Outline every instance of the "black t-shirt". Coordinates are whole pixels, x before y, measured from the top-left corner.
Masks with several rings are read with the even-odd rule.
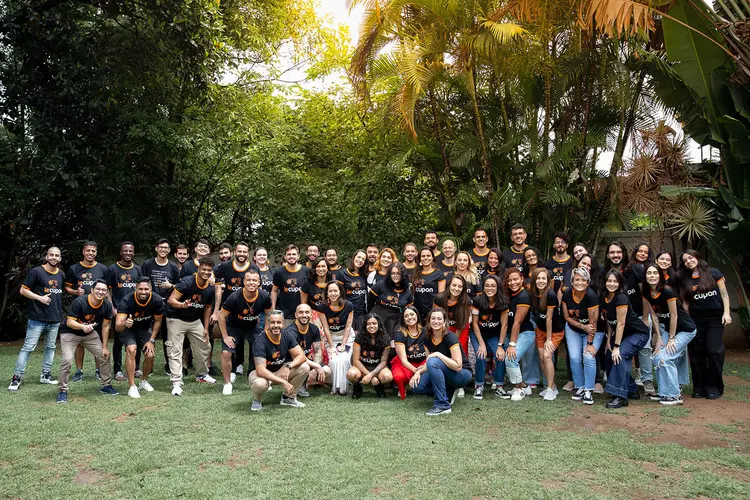
[[[530,298],[527,289],[523,288],[515,294],[510,296],[510,303],[508,315],[508,331],[509,335],[515,320],[515,315],[519,308],[526,308],[526,316],[519,326],[519,332],[533,331],[534,329],[531,319],[531,305]]]
[[[91,294],[77,297],[73,300],[68,313],[63,319],[60,329],[60,333],[72,333],[76,335],[83,336],[89,335],[81,330],[75,330],[67,326],[67,319],[70,318],[84,325],[96,324],[94,331],[102,336],[102,328],[105,321],[111,321],[113,312],[112,304],[105,298],[98,307],[94,307],[90,299]]]
[[[623,277],[625,286],[625,291],[630,301],[632,308],[637,316],[642,316],[643,312],[641,287],[644,279],[644,266],[641,264],[634,264],[631,265],[629,270],[623,273]]]
[[[618,325],[617,316],[617,310],[623,307],[627,309],[623,338],[633,334],[643,334],[648,335],[649,331],[648,326],[639,318],[626,294],[622,293],[617,293],[610,301],[606,296],[603,300],[601,306],[603,309],[606,320],[612,329],[613,336]]]
[[[178,292],[179,296],[177,300],[182,304],[187,300],[191,301],[190,307],[176,309],[170,306],[167,307],[167,317],[179,319],[185,321],[203,320],[205,307],[212,307],[215,299],[215,289],[206,281],[205,286],[201,288],[197,283],[197,279],[195,275],[191,275],[181,279],[175,287],[174,291]]]
[[[595,291],[588,287],[585,294],[578,302],[573,296],[573,288],[569,289],[563,292],[562,302],[567,306],[569,316],[573,319],[585,325],[589,324],[589,310],[595,308],[599,308],[599,299]],[[576,326],[568,325],[576,332],[582,334],[588,334]]]
[[[462,325],[457,325],[456,323],[458,316],[460,305],[458,301],[451,302],[447,300],[445,309],[447,317],[447,324],[449,328],[461,330],[466,327],[466,324]],[[471,302],[469,302],[469,310],[465,318],[469,321],[471,320]]]
[[[256,328],[261,317],[264,313],[272,308],[271,298],[269,293],[259,288],[253,297],[248,296],[246,291],[243,288],[230,294],[224,302],[222,309],[228,313],[227,320],[228,324],[234,327],[243,329],[250,332]]]
[[[222,306],[229,296],[236,291],[243,289],[244,285],[244,279],[245,275],[251,268],[251,264],[247,261],[244,266],[239,266],[234,259],[230,261],[220,263],[214,270],[215,283],[223,285],[221,303]]]
[[[689,307],[691,314],[695,312],[717,311],[723,311],[723,305],[718,286],[707,292],[698,292],[698,287],[700,279],[700,275],[694,272],[687,280],[691,291],[688,295]],[[715,268],[709,268],[709,271],[717,284],[725,280],[723,274]]]
[[[472,284],[467,280],[465,279],[468,296],[473,299],[475,297],[482,294],[483,286],[483,281],[481,276],[477,276],[476,283]]]
[[[309,279],[308,279],[302,284],[301,292],[307,293],[307,303],[313,310],[320,311],[323,306],[325,301],[324,296],[326,285],[326,283],[320,284]]]
[[[315,324],[308,323],[307,328],[303,334],[300,330],[295,322],[286,327],[283,331],[292,334],[297,340],[298,344],[302,349],[305,355],[309,360],[314,361],[313,356],[314,358],[313,344],[317,342],[321,342],[321,335],[320,330]]]
[[[524,254],[528,246],[525,246],[522,251],[518,252],[511,246],[503,251],[503,258],[507,269],[514,267],[523,272],[525,263],[525,259]]]
[[[388,287],[385,281],[382,281],[377,283],[371,288],[370,293],[374,298],[374,304],[402,311],[404,307],[413,303],[414,297],[410,286],[403,290],[393,290]]]
[[[349,301],[345,299],[343,306],[339,309],[333,307],[329,304],[325,304],[321,307],[320,312],[326,319],[329,329],[332,334],[343,334],[349,316],[354,310],[353,304]]]
[[[353,274],[346,269],[342,275],[342,279],[347,299],[353,304],[355,315],[363,315],[366,313],[367,303],[367,282],[366,277],[362,276],[359,273]]]
[[[165,301],[157,294],[150,293],[148,298],[144,303],[140,303],[137,298],[135,293],[133,292],[123,298],[118,306],[118,316],[122,315],[127,318],[127,316],[132,315],[133,323],[132,330],[148,330],[152,325],[155,318],[163,316],[165,307]]]
[[[119,306],[120,302],[128,295],[134,292],[137,280],[142,274],[141,268],[136,264],[131,262],[130,267],[122,267],[119,263],[115,263],[108,268],[108,283],[112,297],[113,304]]]
[[[362,364],[370,370],[374,369],[381,361],[383,353],[390,343],[390,339],[384,342],[380,346],[376,345],[375,339],[365,330],[363,328],[363,331],[359,332],[354,342],[355,345],[359,345],[360,349],[360,360]]]
[[[483,276],[487,267],[487,262],[490,249],[488,248],[485,249],[485,253],[481,254],[476,253],[476,249],[472,248],[469,252],[479,274]]]
[[[37,321],[56,323],[61,321],[63,315],[62,302],[62,297],[65,279],[62,272],[56,267],[53,273],[47,272],[43,266],[39,266],[32,269],[22,283],[22,288],[25,288],[38,295],[44,296],[49,294],[51,300],[49,305],[45,305],[35,300],[29,300],[28,311],[28,318]]]
[[[174,286],[179,280],[180,270],[175,262],[168,260],[166,264],[162,265],[158,264],[155,258],[150,258],[144,262],[141,268],[142,275],[148,276],[151,280],[153,291],[160,295],[163,299],[167,300],[173,288],[163,288],[159,285],[167,281]]]
[[[301,265],[298,271],[292,271],[285,265],[276,270],[272,284],[278,288],[277,303],[277,307],[283,311],[285,319],[294,319],[296,308],[300,303],[300,293],[303,284],[307,279],[308,269]]]
[[[193,275],[198,272],[199,268],[199,263],[197,258],[195,259],[189,259],[184,263],[180,273],[179,277],[182,278]]]
[[[669,302],[675,302],[678,316],[676,332],[690,332],[696,329],[696,326],[692,319],[679,302],[677,296],[671,287],[666,287],[654,297],[649,292],[645,297],[658,317],[659,323],[665,327],[668,333],[670,326],[671,314],[669,311]]]
[[[425,334],[425,329],[419,329],[417,335],[414,337],[407,333],[405,334],[401,329],[397,329],[394,335],[395,344],[403,344],[405,348],[407,360],[411,363],[415,365],[425,360],[427,355],[424,344]]]
[[[557,294],[552,290],[548,288],[546,297],[547,307],[545,312],[535,312],[537,328],[542,332],[547,333],[547,315],[552,307],[553,308],[552,325],[552,333],[564,332],[564,320],[561,315],[559,301],[558,303]]]
[[[423,316],[432,308],[435,295],[438,293],[438,287],[441,282],[445,284],[445,277],[443,271],[436,269],[427,274],[422,274],[419,278],[415,278],[413,285],[414,293],[414,305]]]
[[[335,268],[330,268],[329,271],[333,280],[338,281],[343,283],[343,274],[345,273],[346,269],[343,267],[337,265]]]
[[[413,280],[414,277],[417,269],[417,264],[412,265],[408,264],[410,263],[404,262],[404,266],[406,269],[410,280]]]
[[[264,290],[270,294],[272,290],[273,284],[273,278],[276,270],[269,267],[266,268],[266,270],[262,270],[255,264],[251,264],[251,269],[255,269],[259,272],[261,281],[259,286]]]
[[[479,329],[483,339],[499,337],[501,329],[501,320],[503,312],[508,310],[507,306],[501,307],[496,303],[494,307],[490,307],[489,302],[486,296],[483,295],[473,299],[472,314],[478,316],[478,321]]]
[[[254,358],[264,358],[266,361],[266,368],[272,372],[276,372],[281,368],[284,363],[292,361],[293,357],[289,351],[299,345],[296,336],[286,329],[281,332],[278,343],[276,343],[272,340],[267,332],[259,335],[254,341],[252,349],[252,354]]]
[[[573,265],[573,259],[570,255],[566,260],[560,261],[553,256],[545,264],[545,266],[550,272],[554,281],[554,291],[558,292],[560,288],[566,280],[566,277],[572,269]]]
[[[77,289],[82,286],[85,292],[84,296],[90,293],[93,285],[96,280],[101,279],[108,283],[108,278],[109,272],[105,264],[97,263],[92,266],[86,266],[82,261],[71,266],[66,275],[65,284],[72,288]]]
[[[437,266],[444,274],[447,281],[451,279],[453,275],[455,268],[455,257],[454,259],[454,264],[446,264],[444,259],[437,259]]]
[[[451,332],[447,332],[440,342],[433,344],[432,336],[428,331],[426,327],[423,334],[424,336],[424,347],[431,353],[439,352],[451,359],[450,349],[454,346],[458,345],[462,355],[462,368],[464,369],[471,370],[470,363],[467,355],[461,347],[457,335]]]

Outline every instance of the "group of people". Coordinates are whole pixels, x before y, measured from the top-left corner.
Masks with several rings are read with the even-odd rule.
[[[428,230],[421,247],[407,242],[401,253],[373,244],[356,251],[342,266],[336,249],[307,245],[304,265],[296,245],[286,246],[280,266],[271,269],[267,250],[259,246],[251,255],[248,243],[221,244],[218,265],[211,259],[208,240],[197,240],[192,258],[184,244],[174,254],[166,238],[156,242],[155,256],[138,265],[133,260],[135,249],[131,242],[122,242],[119,259],[109,267],[97,262],[97,243],[84,243],[82,261],[61,272],[59,248],[48,248],[44,264],[29,271],[20,293],[30,301],[25,342],[18,357],[9,391],[19,390],[30,354],[44,333],[46,343],[40,383],[58,385],[57,402],[66,402],[70,382],[82,381],[84,350],[92,353],[103,393],[117,395],[111,379],[127,381],[130,398],[154,390],[148,380],[153,370],[156,341],[161,338],[173,395],[180,396],[189,363],[193,363],[197,383],[215,384],[214,338],[222,339],[218,359],[225,395],[231,395],[236,378],[247,373],[253,396],[251,411],[262,410],[262,396],[273,384],[282,387],[281,406],[304,407],[299,397],[308,397],[312,386],[325,385],[331,393],[361,398],[367,385],[381,398],[394,388],[403,400],[409,392],[434,397],[428,416],[447,413],[473,379],[473,398],[482,400],[488,384],[499,398],[520,401],[540,386],[539,396],[548,401],[556,399],[555,369],[558,349],[565,345],[568,382],[561,388],[570,391],[572,399],[593,405],[595,393],[608,392],[607,408],[621,408],[642,394],[665,405],[682,404],[682,387],[689,384],[692,369],[693,398],[717,399],[723,392],[723,326],[731,322],[729,299],[723,276],[692,250],[684,251],[678,262],[668,250],[654,254],[647,244],[638,245],[630,255],[619,241],[607,246],[603,266],[580,242],[572,246],[568,234],[555,233],[551,258],[544,263],[541,251],[526,244],[527,232],[521,224],[511,227],[512,245],[503,251],[488,247],[488,235],[484,229],[474,231],[472,249],[459,252],[455,240]],[[51,375],[58,330],[62,355],[58,380]],[[63,313],[63,295],[74,297],[68,309]]]

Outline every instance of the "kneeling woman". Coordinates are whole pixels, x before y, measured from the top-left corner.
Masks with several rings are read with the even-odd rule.
[[[606,404],[606,408],[619,408],[628,405],[628,394],[637,394],[638,389],[631,374],[631,366],[633,357],[646,345],[649,339],[649,328],[634,310],[624,290],[624,280],[622,274],[616,270],[609,270],[605,277],[605,291],[601,306],[604,310],[607,323],[607,344],[611,350],[608,361],[611,365],[605,390],[613,396]]]
[[[407,306],[402,314],[401,327],[395,334],[395,349],[396,355],[391,362],[391,369],[394,381],[397,386],[401,400],[405,399],[406,393],[406,386],[414,374],[425,363],[427,355],[424,344],[425,338],[425,331],[421,326],[421,319],[417,310],[414,306]]]
[[[429,416],[451,413],[451,405],[459,389],[463,388],[472,377],[467,357],[462,351],[457,336],[447,329],[447,314],[442,308],[434,308],[429,314],[426,321],[424,346],[428,354],[427,361],[415,372],[410,381],[410,385],[416,394],[434,395],[433,407],[425,414]],[[449,402],[448,395],[449,391],[453,393],[453,397]]]
[[[347,393],[348,385],[346,375],[350,367],[350,355],[352,342],[354,337],[352,328],[354,313],[354,305],[349,301],[344,299],[345,293],[343,286],[337,281],[331,281],[325,286],[324,297],[324,304],[320,309],[322,325],[327,346],[326,351],[328,358],[328,365],[331,370],[332,395],[339,393],[343,395]]]
[[[550,401],[556,399],[558,390],[554,382],[555,369],[553,360],[553,356],[564,338],[564,322],[560,313],[557,295],[553,289],[550,271],[545,268],[538,268],[530,275],[532,312],[536,317],[536,345],[541,362],[541,366],[547,381],[547,388],[540,392],[545,401]]]
[[[524,382],[519,362],[530,349],[534,349],[536,337],[530,315],[531,302],[529,294],[525,287],[522,272],[516,268],[511,268],[506,271],[505,280],[505,285],[509,298],[509,310],[508,315],[510,338],[507,349],[503,351],[502,342],[498,346],[496,355],[498,359],[504,359],[505,365],[509,380],[515,386],[510,395],[500,396],[504,399],[510,399],[514,401],[520,401],[527,395],[531,395],[531,388]]]
[[[370,313],[365,318],[363,331],[358,334],[353,346],[352,359],[352,366],[347,373],[347,378],[353,385],[352,398],[357,399],[361,397],[363,390],[361,386],[369,384],[373,386],[378,397],[385,397],[385,384],[389,384],[393,379],[391,372],[387,367],[390,347],[390,338],[386,333],[379,317],[375,314]]]

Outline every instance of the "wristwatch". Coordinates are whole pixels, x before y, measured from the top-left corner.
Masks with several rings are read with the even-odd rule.
[[[614,347],[615,347],[619,348],[620,346],[620,344],[618,343],[614,343]]]
[[[589,345],[593,345],[593,341],[587,341],[588,346]]]
[[[516,342],[509,342],[509,347],[516,347]]]
[[[149,338],[148,342],[153,343],[155,343],[155,339],[153,338]]]

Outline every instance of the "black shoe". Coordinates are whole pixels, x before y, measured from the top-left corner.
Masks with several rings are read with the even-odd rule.
[[[606,403],[605,407],[611,409],[615,409],[623,407],[628,406],[628,399],[623,398],[618,396],[615,396]]]
[[[183,368],[183,376],[186,377],[187,377],[188,373],[188,369],[187,368]]]
[[[640,392],[636,391],[637,392],[629,393],[628,394],[628,400],[640,400],[641,398]]]
[[[209,367],[208,374],[212,376],[218,376],[217,371],[214,366],[215,365],[212,365]]]
[[[373,387],[378,398],[384,398],[386,397],[385,388],[382,384],[379,384]]]
[[[691,396],[691,397],[695,399],[699,399],[706,398],[706,394],[705,391],[701,390],[694,390],[694,391]]]
[[[715,392],[708,392],[710,393],[706,393],[705,398],[711,400],[719,399],[721,397],[721,393]]]
[[[363,388],[361,384],[357,383],[353,385],[352,395],[352,399],[360,399],[363,393]]]

